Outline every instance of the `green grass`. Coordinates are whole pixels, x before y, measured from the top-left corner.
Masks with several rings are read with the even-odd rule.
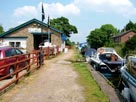
[[[86,101],[84,102],[109,102],[109,100],[107,96],[103,93],[98,85],[91,75],[88,69],[87,70],[87,66],[86,63],[82,62],[75,62],[77,63],[73,63],[74,68],[79,74],[78,82],[84,87],[84,89],[83,93]],[[78,52],[76,55],[75,53],[75,59],[79,58],[82,59],[81,54],[80,56]]]

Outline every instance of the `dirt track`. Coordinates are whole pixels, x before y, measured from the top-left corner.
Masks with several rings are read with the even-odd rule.
[[[66,59],[68,59],[73,56],[73,51],[71,50],[70,49],[69,53],[63,54],[53,59],[45,61],[44,63],[45,63],[39,70],[35,72],[30,76],[26,78],[22,81],[16,86],[12,89],[4,94],[0,99],[0,102],[84,102],[85,100],[82,94],[83,88],[77,83],[76,79],[78,76],[78,74],[70,67],[72,67],[70,62],[67,62]]]

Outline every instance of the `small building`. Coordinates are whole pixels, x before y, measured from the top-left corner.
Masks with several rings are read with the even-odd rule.
[[[124,43],[129,39],[133,37],[136,33],[135,31],[131,30],[127,31],[126,31],[118,34],[114,36],[113,37],[113,41],[116,43]]]
[[[65,49],[65,41],[67,37],[63,33],[63,32],[52,27],[49,27],[48,24],[44,23],[43,22],[36,19],[31,19],[33,20],[29,20],[29,21],[22,24],[5,32],[2,34],[0,34],[0,44],[3,44],[9,46],[16,47],[24,49],[28,52],[32,52],[30,51],[39,49],[39,44],[45,41],[48,41],[54,45],[58,46],[63,49],[64,47]]]

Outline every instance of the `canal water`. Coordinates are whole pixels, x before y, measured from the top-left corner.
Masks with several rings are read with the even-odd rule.
[[[101,73],[105,78],[106,79],[107,79],[112,87],[114,87],[115,90],[117,95],[118,95],[118,96],[120,100],[120,102],[127,102],[121,94],[121,90],[119,86],[120,86],[120,82],[121,78],[120,75],[114,76],[112,76],[107,73],[108,74],[104,73],[105,74]]]
[[[119,75],[114,75],[114,76],[110,74],[106,73],[101,73],[107,80],[111,82],[114,87],[117,88],[120,80],[120,75],[118,74]]]

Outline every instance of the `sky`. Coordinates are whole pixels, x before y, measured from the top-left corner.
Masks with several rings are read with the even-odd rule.
[[[136,0],[1,0],[0,5],[0,26],[1,24],[6,32],[9,29],[17,26],[34,18],[41,20],[41,4],[43,3],[45,15],[45,18],[44,23],[47,23],[48,16],[50,16],[50,19],[61,17],[65,17],[69,19],[70,24],[76,26],[78,33],[76,34],[71,34],[70,40],[73,41],[83,43],[81,42],[86,42],[86,38],[90,33],[93,30],[102,26],[100,25],[108,24],[112,24],[115,28],[119,29],[123,29],[126,24],[131,20],[132,22],[136,23]]]

